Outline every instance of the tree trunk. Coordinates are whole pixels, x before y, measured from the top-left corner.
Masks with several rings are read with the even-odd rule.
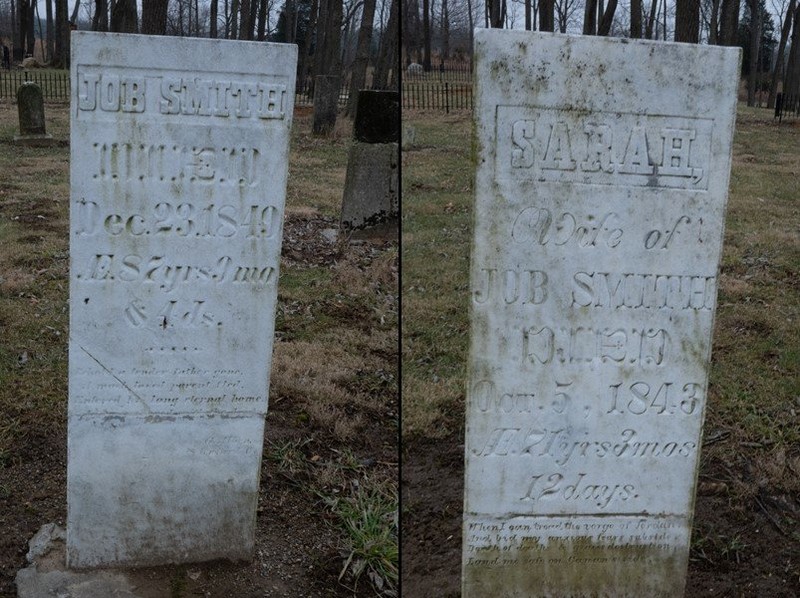
[[[697,43],[699,38],[699,28],[700,4],[699,0],[676,0],[676,6],[675,29],[674,41],[678,42]]]
[[[423,54],[423,60],[422,65],[425,72],[429,72],[431,69],[431,43],[430,10],[430,0],[423,0],[423,45],[424,49]]]
[[[92,26],[93,31],[108,31],[108,9],[107,0],[95,0],[95,12],[93,17]]]
[[[717,45],[719,38],[719,16],[720,0],[712,0],[709,29],[709,38],[708,43],[711,45]]]
[[[111,30],[114,32],[129,33],[137,33],[138,31],[136,0],[117,0],[112,8],[111,19]]]
[[[645,26],[645,38],[651,40],[653,39],[654,29],[656,21],[657,0],[651,0],[650,10],[648,19]]]
[[[721,45],[728,46],[735,46],[737,43],[737,34],[739,18],[740,0],[722,0],[719,41]]]
[[[364,88],[366,79],[366,73],[369,61],[369,52],[372,39],[372,34],[376,0],[364,0],[361,23],[358,36],[357,49],[352,71],[351,85],[347,110],[347,114],[353,116],[355,115],[358,93],[359,90]]]
[[[34,14],[37,4],[36,0],[30,0],[30,3],[28,7],[27,23],[26,40],[26,53],[32,56],[35,50],[35,27]]]
[[[47,44],[46,60],[52,63],[55,56],[55,31],[53,19],[53,0],[46,0],[46,20],[47,32],[46,36]]]
[[[554,32],[554,0],[539,0],[539,30],[543,31]]]
[[[55,38],[55,45],[52,66],[55,68],[68,68],[69,64],[69,37],[70,29],[68,25],[67,18],[68,9],[67,0],[55,0],[55,22],[54,26]]]
[[[792,23],[795,6],[795,0],[791,0],[787,9],[781,32],[781,36],[778,49],[775,66],[773,71],[768,101],[768,108],[774,108],[777,91],[777,87],[778,81],[783,72],[783,68],[785,51]]]
[[[211,0],[210,5],[209,12],[210,10],[209,19],[209,37],[213,39],[218,37],[218,0]],[[143,14],[143,28],[144,26],[144,12]]]
[[[265,41],[266,37],[268,0],[258,0],[258,7],[256,39],[259,41]],[[299,57],[300,66],[304,58],[304,55]],[[306,34],[306,40],[309,40],[309,32],[307,29]]]
[[[474,45],[474,21],[472,4],[472,0],[467,0],[468,14],[469,38],[469,46],[468,50],[470,59],[470,70],[472,69],[472,65]]]
[[[794,23],[791,38],[791,46],[783,91],[784,99],[784,105],[790,108],[797,109],[797,103],[800,98],[800,2],[795,8],[793,19]],[[787,106],[786,101],[791,99],[791,103]]]
[[[502,28],[503,26],[502,4],[501,0],[487,0],[487,5],[489,21],[489,26],[492,28]]]
[[[240,7],[241,17],[239,26],[238,39],[243,40],[249,39],[250,23],[250,0],[240,0]]]
[[[617,4],[617,0],[609,0],[608,4],[603,13],[602,19],[598,22],[598,36],[608,36],[610,32]]]
[[[642,4],[642,0],[631,0],[630,7],[631,12],[630,19],[630,38],[639,39],[642,37],[642,15],[643,9]]]
[[[316,33],[317,21],[317,14],[319,10],[319,0],[312,0],[312,5],[303,48],[298,61],[298,72],[300,79],[299,83],[302,87],[309,74],[310,66],[312,41]],[[261,0],[266,4],[267,0]]]
[[[168,0],[142,0],[142,14],[141,33],[153,35],[166,35],[167,14]],[[216,4],[217,0],[212,0],[212,27],[215,23],[216,15]],[[216,37],[216,28],[214,28],[212,37]]]
[[[441,21],[441,27],[440,25],[442,41],[441,58],[442,62],[449,59],[450,47],[450,32],[449,9],[448,0],[442,0]]]
[[[748,0],[748,4],[750,11],[750,35],[749,46],[750,48],[748,70],[747,90],[748,96],[747,101],[747,105],[751,107],[755,105],[755,100],[757,88],[757,84],[761,30],[761,13],[758,0]]]
[[[586,35],[596,35],[596,24],[597,4],[597,0],[585,0],[583,34]]]
[[[238,25],[238,16],[240,8],[240,0],[232,0],[231,7],[230,16],[230,20],[229,35],[230,39],[236,39],[239,30]]]
[[[398,38],[399,4],[400,0],[392,0],[391,3],[389,18],[386,29],[382,37],[379,55],[375,71],[373,75],[373,89],[393,89],[397,87],[393,84],[398,80],[395,70],[397,61]],[[393,77],[390,81],[390,69],[393,73]]]

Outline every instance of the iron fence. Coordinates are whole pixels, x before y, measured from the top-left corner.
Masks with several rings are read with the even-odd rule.
[[[70,91],[69,73],[65,70],[40,71],[36,70],[1,70],[0,75],[0,98],[7,99],[16,99],[17,90],[25,82],[35,82],[41,87],[44,99],[50,101],[69,101]]]
[[[473,106],[472,91],[472,85],[468,83],[453,83],[446,81],[442,83],[416,83],[408,82],[404,79],[401,93],[402,97],[401,102],[402,108],[413,109],[433,109],[444,110],[448,113],[452,110],[472,110]]]

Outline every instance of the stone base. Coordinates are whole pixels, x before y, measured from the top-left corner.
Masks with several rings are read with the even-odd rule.
[[[41,135],[25,135],[15,136],[13,139],[14,144],[35,147],[48,147],[56,144],[57,143],[51,134],[43,134]]]
[[[48,596],[63,598],[145,598],[138,592],[125,573],[109,570],[71,571],[66,568],[65,530],[51,523],[43,526],[29,542],[29,551],[26,558],[31,565],[17,572],[16,581],[18,598],[40,598]]]

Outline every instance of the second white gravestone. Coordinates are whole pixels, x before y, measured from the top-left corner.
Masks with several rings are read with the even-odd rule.
[[[463,556],[463,595],[470,598],[499,597],[682,596],[685,579],[707,383],[738,82],[739,50],[716,47],[483,30],[476,32],[476,139],[478,163],[471,274],[472,322],[466,439],[466,475]]]
[[[71,242],[67,558],[69,566],[142,565],[252,556],[270,368],[295,78],[296,45],[75,32],[72,36],[71,161]]]

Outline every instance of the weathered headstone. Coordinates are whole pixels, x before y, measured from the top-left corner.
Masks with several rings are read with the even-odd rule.
[[[140,565],[252,556],[270,367],[293,102],[296,45],[77,32],[72,34],[71,163],[71,242],[67,558],[69,566]]]
[[[471,275],[472,323],[466,434],[466,477],[463,555],[463,597],[681,596],[684,589],[704,410],[735,113],[739,50],[720,47],[480,30],[475,39],[477,71],[476,114],[477,176]],[[697,73],[713,73],[713,79],[698,79]]]
[[[26,145],[45,145],[52,142],[52,136],[46,133],[43,96],[40,86],[33,82],[24,82],[17,91],[17,99],[20,135],[13,138],[15,143]]]
[[[359,94],[356,115],[354,122],[354,137],[349,156],[341,213],[341,230],[350,233],[360,231],[385,235],[396,235],[398,223],[398,208],[399,112],[399,93],[388,91],[360,90]]]
[[[315,77],[313,112],[312,133],[320,135],[328,135],[333,131],[336,122],[340,89],[340,79],[336,76],[320,75]]]

